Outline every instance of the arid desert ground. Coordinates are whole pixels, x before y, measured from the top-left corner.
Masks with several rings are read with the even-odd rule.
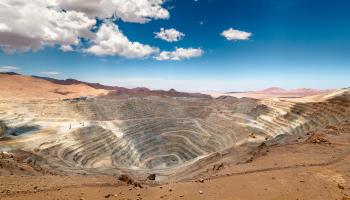
[[[0,199],[85,199],[114,199],[153,200],[157,199],[254,200],[345,200],[350,199],[350,89],[346,88],[322,91],[299,90],[298,97],[286,95],[280,97],[266,92],[258,98],[242,96],[238,98],[230,95],[212,97],[208,95],[179,92],[174,90],[164,91],[156,91],[145,88],[126,89],[76,81],[59,81],[8,73],[0,74]]]

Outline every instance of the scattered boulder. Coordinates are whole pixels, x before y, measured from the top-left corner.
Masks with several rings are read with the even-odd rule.
[[[203,194],[203,191],[201,190],[198,191],[199,194]]]
[[[146,178],[149,180],[150,180],[154,181],[156,178],[156,174],[151,174]]]
[[[320,137],[313,137],[315,138],[311,138],[309,142],[315,144],[331,144],[327,139]]]
[[[118,178],[118,180],[119,180],[128,184],[129,185],[134,185],[132,186],[136,187],[142,188],[142,186],[139,182],[135,181],[130,177],[128,175],[122,174],[124,175],[120,175]]]
[[[346,189],[345,188],[342,184],[338,184],[338,188],[342,190]]]
[[[120,175],[118,178],[118,180],[119,180],[123,182],[130,182],[128,181],[132,179],[128,176],[123,174],[124,175]]]
[[[217,171],[221,170],[224,166],[224,164],[222,163],[220,164],[214,164],[212,171],[213,169],[213,171]]]

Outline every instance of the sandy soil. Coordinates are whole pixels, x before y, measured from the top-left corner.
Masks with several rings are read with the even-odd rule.
[[[95,89],[89,86],[83,84],[73,85],[61,85],[52,83],[48,81],[27,76],[18,75],[14,75],[0,74],[0,99],[18,99],[22,100],[35,99],[56,99],[73,98],[83,96],[95,96],[104,95],[108,93],[108,91],[101,89]]]
[[[35,176],[21,175],[10,175],[0,176],[0,199],[120,199],[186,199],[190,200],[197,199],[204,199],[251,200],[255,199],[264,200],[294,200],[298,199],[327,200],[333,199],[346,200],[350,198],[350,123],[346,122],[337,127],[329,127],[316,133],[310,133],[310,138],[301,138],[299,142],[278,146],[262,148],[260,152],[255,155],[251,162],[235,165],[231,165],[224,163],[222,168],[218,167],[210,167],[203,173],[193,179],[160,185],[155,182],[142,182],[142,188],[136,188],[120,181],[114,176],[53,175],[44,174]]]

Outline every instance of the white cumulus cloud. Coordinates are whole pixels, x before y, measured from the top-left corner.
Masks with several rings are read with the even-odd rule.
[[[162,5],[166,0],[57,0],[60,7],[67,10],[71,10],[83,12],[92,18],[97,17],[102,19],[107,18],[114,17],[119,18],[126,22],[146,23],[152,19],[165,19],[169,18],[169,14],[168,10],[164,9]]]
[[[99,56],[119,56],[129,58],[145,58],[153,55],[157,60],[180,60],[199,57],[203,54],[203,50],[199,48],[177,48],[173,51],[166,51],[160,52],[158,48],[135,41],[130,41],[123,33],[118,26],[110,21],[112,19],[120,19],[126,22],[145,23],[155,19],[167,19],[170,15],[167,9],[162,7],[166,0],[60,0],[0,0],[0,48],[6,52],[29,51],[36,51],[49,46],[57,46],[60,50],[65,52],[77,50]],[[166,29],[162,28],[155,36],[169,42],[174,42],[180,40],[186,35],[174,29]],[[7,66],[0,68],[3,71],[12,71],[18,69]],[[56,72],[41,72],[50,75],[56,75]],[[97,24],[97,19],[102,21],[102,24]],[[98,31],[92,31],[97,26]],[[82,40],[87,41],[82,44]]]
[[[155,33],[155,38],[158,38],[164,40],[168,42],[176,42],[182,39],[185,35],[185,34],[173,28],[169,29],[167,29],[161,28],[160,31]]]
[[[93,42],[92,46],[83,51],[100,56],[111,56],[115,55],[122,56],[128,58],[142,58],[147,57],[159,51],[159,49],[151,46],[142,44],[138,42],[132,42],[119,30],[118,26],[112,23],[107,22],[100,27],[96,34],[96,38],[91,42]]]
[[[33,50],[36,51],[46,45],[75,45],[79,44],[79,38],[84,37],[88,38],[93,34],[89,31],[96,22],[95,20],[88,17],[83,13],[72,10],[64,12],[58,8],[57,8],[54,0],[33,0],[29,1],[11,0],[2,0],[0,3],[0,44],[1,48],[8,52]]]
[[[226,30],[221,33],[222,36],[226,38],[226,39],[231,41],[232,40],[249,40],[249,39],[252,34],[253,33],[237,30],[236,30],[232,28],[231,28],[227,30]]]
[[[160,54],[155,57],[158,60],[172,60],[176,61],[193,58],[202,56],[204,52],[201,48],[176,48],[175,51],[163,51],[159,53]]]
[[[20,68],[19,67],[9,66],[1,66],[0,68],[0,72],[10,72],[20,70]]]
[[[73,47],[70,45],[62,45],[60,48],[61,51],[66,52],[74,51]]]
[[[165,19],[169,18],[169,12],[161,6],[165,0],[93,0],[32,0],[28,1],[22,0],[0,0],[0,48],[9,53],[19,51],[36,51],[48,46],[59,46],[61,51],[71,51],[75,50],[73,46],[78,47],[77,50],[81,47],[81,39],[83,38],[90,42],[100,41],[101,37],[92,32],[92,28],[96,26],[96,18],[103,20],[103,25],[108,18],[120,19],[127,22],[145,23],[153,19]],[[120,53],[106,53],[108,54],[119,55],[129,57],[142,57],[139,53],[148,54],[147,52],[155,50],[152,47],[135,42],[129,44],[125,50],[116,50]],[[124,35],[119,43],[127,43],[127,39]],[[104,41],[114,41],[114,45],[117,42],[112,39],[103,38]],[[90,48],[92,51],[97,50],[95,46]],[[114,50],[108,49],[105,52]]]

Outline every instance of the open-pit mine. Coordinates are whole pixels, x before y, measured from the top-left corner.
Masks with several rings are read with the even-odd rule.
[[[18,176],[25,177],[66,177],[115,177],[115,182],[120,175],[131,177],[142,185],[158,188],[158,184],[174,184],[174,188],[188,187],[181,185],[191,183],[204,185],[210,181],[221,181],[227,186],[227,178],[253,173],[293,169],[300,167],[323,167],[344,160],[350,151],[350,133],[349,129],[350,113],[350,90],[345,88],[318,95],[299,98],[269,98],[259,99],[224,96],[216,98],[194,95],[169,95],[165,92],[160,95],[134,95],[130,93],[118,95],[106,89],[93,87],[84,84],[62,85],[38,78],[4,74],[0,79],[9,81],[17,79],[13,85],[1,85],[0,119],[0,174],[4,177]],[[350,173],[341,174],[328,169],[327,173],[320,172],[313,182],[317,182],[317,177],[337,181],[327,194],[341,198],[344,194],[336,188],[347,190],[346,184]],[[29,198],[40,197],[40,190],[35,188],[36,193],[30,193],[31,189],[20,187],[7,191],[12,179],[7,177],[8,182],[3,182],[0,186],[0,196],[11,199],[17,197]],[[192,194],[182,195],[178,193],[174,199],[194,199],[206,192],[198,189]],[[46,186],[40,186],[46,192],[60,192]],[[154,196],[146,193],[145,199],[159,199],[160,195]],[[31,89],[26,88],[25,78],[32,84]],[[92,187],[87,184],[73,187]],[[242,184],[250,184],[244,177]],[[39,86],[46,89],[34,90]],[[204,199],[212,199],[210,195]],[[319,159],[311,159],[315,156]]]

